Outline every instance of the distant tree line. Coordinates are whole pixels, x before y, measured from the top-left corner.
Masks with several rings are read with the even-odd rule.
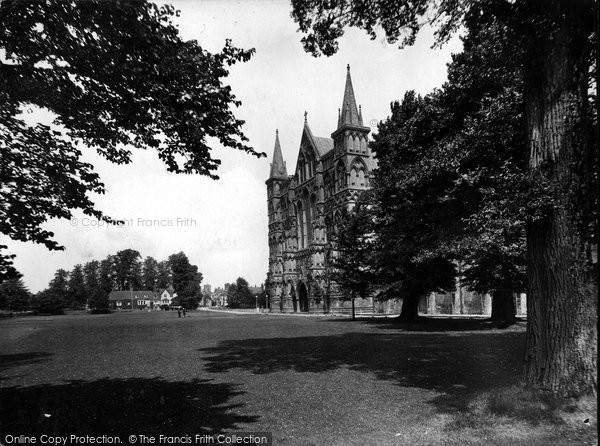
[[[108,298],[111,290],[148,290],[154,292],[172,286],[177,296],[173,304],[182,305],[189,309],[196,308],[201,299],[200,284],[203,278],[196,265],[191,265],[187,256],[182,252],[171,255],[168,259],[160,262],[149,256],[143,260],[139,252],[132,249],[127,249],[108,256],[102,261],[95,260],[82,264],[76,264],[70,272],[59,268],[46,289],[34,295],[29,292],[20,279],[11,279],[0,284],[0,310],[21,311],[32,310],[39,313],[57,314],[66,309],[83,309],[87,306],[93,311],[100,312],[108,310],[109,305]]]

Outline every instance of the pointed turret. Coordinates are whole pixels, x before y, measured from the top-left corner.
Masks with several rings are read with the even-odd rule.
[[[274,151],[273,156],[273,162],[271,163],[270,178],[279,177],[283,177],[287,178],[287,172],[285,163],[283,159],[280,143],[279,141],[278,130],[276,130],[276,135]]]
[[[338,122],[337,129],[333,132],[331,136],[333,139],[345,132],[350,131],[364,133],[364,134],[369,133],[370,129],[363,124],[362,110],[357,106],[350,71],[350,67],[348,64],[347,69],[346,82],[344,91],[344,95],[341,110],[338,108]]]
[[[350,72],[350,67],[348,64],[347,69],[347,74],[344,95],[339,123],[338,128],[342,126],[347,124],[354,125],[361,125],[359,119],[359,114],[355,99],[351,77]]]

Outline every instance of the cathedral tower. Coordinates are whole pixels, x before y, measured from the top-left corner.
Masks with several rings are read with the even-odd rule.
[[[283,272],[283,229],[282,198],[287,192],[289,180],[285,163],[283,158],[277,129],[272,162],[270,168],[270,175],[266,182],[268,199],[268,229],[269,251],[269,264],[268,279],[270,283],[270,289],[276,293],[281,291]]]
[[[338,110],[338,128],[330,135],[334,142],[334,169],[336,200],[337,205],[351,206],[355,202],[358,191],[368,188],[368,176],[374,165],[368,144],[368,135],[371,129],[363,125],[362,113],[360,107],[357,108],[350,72],[350,67],[348,64],[347,69],[346,81],[341,111]]]

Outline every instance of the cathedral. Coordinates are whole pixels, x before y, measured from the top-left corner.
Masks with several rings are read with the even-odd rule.
[[[269,267],[268,277],[269,305],[272,312],[342,312],[350,304],[340,301],[335,285],[330,279],[330,269],[329,260],[332,249],[329,236],[340,218],[343,208],[350,209],[361,191],[368,188],[370,175],[376,164],[369,148],[368,139],[370,128],[364,125],[360,106],[356,104],[350,72],[348,65],[342,107],[338,111],[337,127],[329,137],[316,136],[310,131],[305,112],[304,124],[294,172],[289,175],[284,161],[277,131],[269,178],[267,179],[268,213]],[[356,304],[366,310],[372,309],[373,301],[358,299]]]

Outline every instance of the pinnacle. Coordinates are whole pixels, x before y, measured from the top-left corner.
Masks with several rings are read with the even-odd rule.
[[[276,136],[273,156],[273,160],[271,164],[271,168],[270,175],[271,178],[276,177],[287,177],[287,172],[285,164],[283,160],[282,152],[279,139],[278,129],[276,129]]]
[[[361,125],[361,121],[354,94],[350,71],[350,66],[348,63],[347,68],[346,82],[343,101],[340,116],[338,120],[338,128],[346,124],[355,125]]]

